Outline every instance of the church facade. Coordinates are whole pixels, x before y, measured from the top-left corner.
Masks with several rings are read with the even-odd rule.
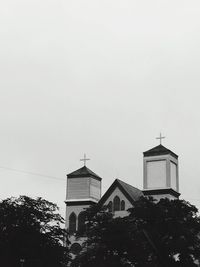
[[[85,223],[84,210],[91,205],[98,203],[103,206],[107,206],[109,211],[113,212],[114,216],[118,216],[122,217],[127,215],[127,210],[133,206],[135,201],[139,199],[142,196],[151,196],[158,200],[162,198],[167,198],[172,199],[179,198],[179,182],[178,161],[178,157],[179,156],[161,144],[143,153],[143,189],[139,189],[118,179],[114,180],[114,181],[102,197],[101,194],[101,184],[102,178],[85,166],[67,175],[67,180],[66,209],[66,228],[71,235],[71,241],[76,243],[77,242],[75,233],[83,228]]]

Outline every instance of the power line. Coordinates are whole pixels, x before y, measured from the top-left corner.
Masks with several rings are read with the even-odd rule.
[[[3,169],[11,171],[16,172],[27,174],[33,175],[36,176],[44,177],[50,179],[58,180],[63,181],[65,181],[65,179],[53,176],[43,174],[39,173],[37,173],[29,171],[21,170],[13,168],[6,167],[2,166],[0,166],[0,169]]]
[[[13,168],[8,167],[0,166],[0,169],[4,169],[10,171],[17,172],[21,173],[28,174],[35,176],[44,177],[50,179],[61,181],[67,181],[63,178],[62,178],[54,176],[46,175],[45,174],[37,173],[29,171],[21,170]],[[195,201],[200,202],[200,198],[187,198],[186,196],[186,199]]]

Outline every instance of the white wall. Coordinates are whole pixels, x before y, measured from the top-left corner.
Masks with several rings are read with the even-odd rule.
[[[172,188],[178,192],[179,192],[179,178],[178,163],[178,159],[177,159],[171,155],[160,155],[156,156],[144,157],[143,162],[143,186],[144,190],[147,189],[170,188]]]
[[[109,205],[107,204],[111,201],[113,202],[115,196],[118,196],[122,202],[123,199],[125,202],[125,210],[123,211],[116,211],[114,217],[123,217],[128,215],[127,209],[131,208],[132,206],[132,205],[128,199],[126,197],[121,191],[119,188],[116,188],[111,194],[108,198],[103,205]]]
[[[101,182],[93,178],[90,178],[90,197],[94,198],[98,200],[101,198]]]
[[[90,178],[88,177],[83,177],[79,178],[68,178],[67,181],[67,199],[78,199],[89,198],[89,194],[90,194],[89,190],[90,186]]]
[[[177,191],[177,165],[175,163],[171,162],[170,163],[170,172],[171,182],[171,186],[173,189]]]
[[[177,198],[169,194],[165,194],[161,195],[151,195],[152,197],[159,201],[160,199],[167,198],[170,200],[177,199]]]
[[[156,161],[148,161],[147,164],[147,189],[157,188],[161,188],[166,187],[166,160],[160,160]]]

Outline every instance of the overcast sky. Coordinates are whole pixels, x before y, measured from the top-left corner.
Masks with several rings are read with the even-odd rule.
[[[200,136],[200,0],[139,0],[5,0],[0,2],[0,156],[0,167],[4,167],[51,176],[50,178],[18,172],[0,168],[0,198],[20,195],[41,196],[58,204],[63,215],[66,186],[66,174],[83,166],[79,160],[85,152],[91,160],[87,166],[103,178],[103,193],[117,177],[137,187],[142,188],[143,172],[143,152],[157,145],[156,137],[161,131],[166,138],[162,144],[179,155],[180,183],[181,197],[200,207],[200,166],[199,162]]]

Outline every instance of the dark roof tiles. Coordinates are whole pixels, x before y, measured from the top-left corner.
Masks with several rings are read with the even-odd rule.
[[[161,144],[147,151],[143,152],[144,156],[152,156],[163,155],[170,154],[176,158],[178,158],[178,155],[177,155],[173,152],[162,145]]]
[[[142,195],[143,197],[143,194],[141,190],[132,186],[131,185],[124,182],[118,179],[116,179],[118,182],[124,189],[128,194],[134,201],[138,200]]]
[[[100,180],[103,178],[100,177],[95,173],[85,166],[83,166],[83,167],[67,175],[68,178],[73,178],[86,177],[91,176],[95,177]]]

